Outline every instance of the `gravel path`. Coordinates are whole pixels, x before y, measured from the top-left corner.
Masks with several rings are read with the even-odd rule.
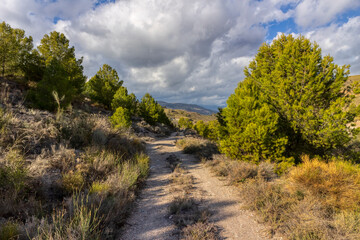
[[[175,142],[178,137],[172,137],[147,143],[147,150],[150,157],[150,173],[145,186],[136,202],[135,210],[128,220],[121,239],[125,240],[166,239],[178,239],[178,231],[169,218],[168,211],[169,205],[173,199],[170,189],[169,179],[171,172],[167,165],[166,159],[170,154],[174,154],[182,160],[182,167],[188,170],[195,180],[194,186],[199,194],[198,198],[202,199],[204,204],[213,214],[210,220],[221,229],[221,234],[224,239],[243,239],[245,240],[266,239],[270,238],[265,234],[265,227],[254,220],[255,218],[251,212],[241,209],[242,205],[239,201],[241,197],[235,187],[227,186],[225,182],[221,181],[191,155],[184,154],[175,146]]]

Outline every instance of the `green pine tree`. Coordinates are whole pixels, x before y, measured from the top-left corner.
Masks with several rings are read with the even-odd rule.
[[[90,98],[94,101],[102,104],[110,109],[114,96],[117,91],[122,85],[124,81],[120,81],[117,73],[115,69],[105,63],[99,70],[86,84],[86,91]]]

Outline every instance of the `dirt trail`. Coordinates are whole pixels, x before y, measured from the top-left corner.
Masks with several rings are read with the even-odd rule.
[[[261,239],[269,239],[265,232],[265,227],[255,221],[255,217],[248,211],[241,209],[242,205],[238,202],[241,198],[235,187],[227,186],[225,182],[221,181],[191,155],[184,154],[175,146],[175,142],[178,137],[170,137],[170,138],[158,140],[147,144],[148,153],[151,159],[151,167],[150,174],[145,186],[140,195],[133,213],[130,217],[121,239],[178,239],[177,229],[169,219],[168,210],[169,205],[173,199],[170,189],[169,179],[171,172],[167,165],[166,158],[171,154],[175,154],[182,162],[182,167],[186,169],[194,178],[197,197],[203,200],[202,204],[209,209],[212,215],[210,220],[221,229],[221,237],[224,239],[242,239],[246,240]]]

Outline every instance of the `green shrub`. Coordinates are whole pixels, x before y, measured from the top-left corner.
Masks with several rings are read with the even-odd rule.
[[[84,186],[85,182],[84,178],[80,171],[69,171],[69,172],[62,175],[62,187],[69,193],[80,191]]]
[[[187,118],[181,117],[178,122],[179,127],[185,129],[192,129],[193,127],[193,123],[191,119]]]
[[[118,107],[115,112],[110,118],[110,120],[114,128],[129,128],[131,125],[131,118],[130,111],[127,109],[122,107]]]
[[[90,99],[101,104],[110,109],[114,96],[117,91],[122,85],[124,81],[120,81],[117,73],[115,69],[105,63],[99,70],[86,84],[86,91]]]
[[[1,225],[0,226],[0,240],[14,240],[18,239],[19,233],[18,224],[10,221],[9,221]]]
[[[13,192],[15,196],[26,186],[28,177],[28,171],[25,165],[25,161],[22,155],[16,150],[12,150],[7,153],[5,157],[2,161],[0,159],[0,192]]]
[[[114,96],[112,101],[111,106],[114,111],[116,111],[117,108],[120,107],[127,109],[132,117],[133,116],[136,114],[137,110],[137,102],[136,97],[133,93],[129,95],[127,90],[125,87],[121,86],[116,92]]]

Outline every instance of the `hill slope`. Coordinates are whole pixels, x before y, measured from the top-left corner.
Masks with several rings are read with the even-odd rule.
[[[164,107],[171,109],[178,109],[185,110],[191,112],[195,112],[204,115],[211,115],[217,112],[207,109],[198,105],[194,104],[175,103],[169,103],[162,101],[158,101],[159,104]]]

